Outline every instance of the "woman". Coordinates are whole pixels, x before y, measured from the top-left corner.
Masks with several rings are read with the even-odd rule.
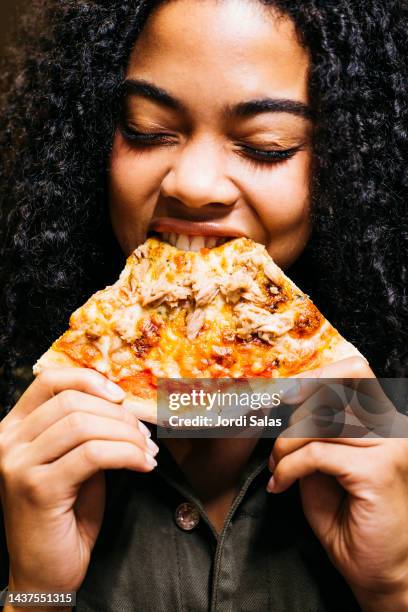
[[[19,400],[18,368],[31,364],[65,327],[69,313],[94,291],[115,279],[126,256],[153,230],[176,235],[171,239],[186,249],[190,235],[246,235],[261,243],[368,359],[344,360],[308,375],[327,377],[403,376],[407,372],[404,205],[407,183],[402,156],[406,142],[405,70],[403,52],[406,10],[400,2],[371,0],[358,7],[347,2],[257,2],[246,0],[89,2],[42,2],[26,21],[25,51],[18,53],[7,77],[3,116],[1,306],[2,387],[7,411],[0,428],[0,481],[9,563],[2,565],[1,584],[17,591],[78,591],[77,610],[408,610],[408,457],[406,440],[360,439],[315,440],[279,439],[275,442],[245,440],[168,440],[157,449],[144,425],[119,407],[124,395],[97,373],[79,369],[48,372],[31,384]]]

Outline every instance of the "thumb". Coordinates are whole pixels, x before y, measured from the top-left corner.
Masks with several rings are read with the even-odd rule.
[[[329,546],[333,540],[339,525],[338,521],[342,515],[342,505],[346,503],[347,493],[334,477],[318,472],[316,472],[299,480],[299,487],[304,514],[309,524],[317,537],[325,547]]]
[[[74,505],[74,512],[81,535],[85,540],[91,552],[95,543],[101,527],[104,512],[106,491],[105,478],[104,472],[100,470],[81,485],[77,499]]]

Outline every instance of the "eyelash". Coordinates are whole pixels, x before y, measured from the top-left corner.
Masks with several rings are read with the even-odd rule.
[[[245,161],[258,165],[273,165],[287,160],[293,157],[301,148],[300,146],[284,150],[262,150],[244,145],[240,145],[239,155],[244,157]],[[150,149],[156,146],[170,146],[174,144],[174,139],[170,135],[140,132],[126,126],[121,126],[121,131],[126,140],[141,149]]]
[[[276,164],[290,159],[302,148],[299,146],[284,150],[261,150],[243,145],[241,145],[241,151],[238,153],[246,159],[249,163],[262,164],[270,164],[268,165]]]
[[[171,136],[164,134],[146,133],[134,130],[126,126],[122,126],[120,129],[124,137],[129,141],[141,148],[150,148],[156,146],[165,145],[169,146],[174,144],[174,140]]]

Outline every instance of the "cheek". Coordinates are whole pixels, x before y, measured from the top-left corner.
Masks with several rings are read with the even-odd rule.
[[[256,203],[258,214],[267,228],[273,233],[279,230],[287,230],[304,222],[308,215],[310,196],[310,164],[309,155],[305,152],[301,152],[295,158],[277,166],[258,183],[263,185]]]
[[[251,195],[252,205],[256,211],[268,237],[266,246],[269,252],[279,265],[286,267],[292,263],[301,253],[306,243],[310,233],[310,202],[311,154],[307,151],[301,151],[292,159],[256,175]]]
[[[110,160],[108,185],[109,195],[109,206],[112,225],[115,235],[125,253],[129,253],[145,239],[146,231],[156,203],[162,179],[162,172],[159,164],[153,162],[153,156],[149,159],[148,155],[140,156],[127,145],[118,131],[114,139]]]

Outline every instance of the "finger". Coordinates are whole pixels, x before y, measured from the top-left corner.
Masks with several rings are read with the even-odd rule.
[[[304,401],[292,414],[289,421],[290,427],[282,434],[288,437],[361,437],[374,433],[387,438],[398,426],[400,430],[400,437],[404,437],[408,430],[408,418],[400,414],[385,394],[378,380],[374,378],[369,379],[343,379],[342,384],[328,379],[318,388],[313,386],[315,392],[306,398],[304,393]],[[312,384],[308,390],[312,390]]]
[[[309,438],[320,437],[337,437],[343,434],[344,428],[346,421],[347,399],[344,398],[341,387],[336,384],[332,384],[324,383],[317,391],[303,402],[298,409],[293,412],[289,420],[289,427],[281,434],[286,437],[305,437]]]
[[[42,404],[29,414],[20,424],[15,433],[19,441],[28,442],[33,440],[57,421],[66,417],[74,412],[80,411],[85,413],[103,416],[110,419],[122,421],[131,424],[137,424],[137,417],[124,409],[123,406],[89,394],[74,390],[65,390],[60,393],[51,399]]]
[[[157,464],[156,460],[148,453],[144,453],[139,447],[128,442],[96,440],[91,440],[77,447],[50,465],[49,469],[51,478],[59,479],[65,486],[75,488],[99,471],[110,469],[126,469],[143,472],[151,471]]]
[[[347,493],[335,478],[321,472],[317,472],[302,479],[299,484],[300,491],[302,502],[302,506],[307,520],[318,538],[324,537],[326,542],[330,536],[330,530],[335,527],[334,517],[338,516],[347,497]],[[324,491],[324,495],[316,495],[317,490]]]
[[[309,397],[317,392],[325,382],[326,379],[336,379],[332,382],[342,383],[343,379],[366,378],[376,378],[365,359],[361,357],[354,356],[317,368],[311,370],[305,371],[281,381],[285,386],[281,398],[282,402],[288,404],[301,404]]]
[[[150,438],[146,438],[137,426],[121,421],[77,411],[72,413],[56,422],[36,438],[29,448],[31,464],[38,465],[51,462],[67,453],[77,446],[92,440],[105,440],[129,442],[138,446],[145,452],[156,454],[158,448]]]
[[[117,385],[98,372],[87,368],[62,368],[48,368],[38,375],[34,381],[21,397],[13,409],[4,420],[12,421],[22,419],[43,403],[64,390],[68,389],[72,389],[80,391],[115,402],[121,402],[125,397],[125,392]]]
[[[272,453],[273,458],[270,463],[271,466],[277,465],[283,458],[313,442],[319,442],[329,444],[337,444],[352,447],[365,448],[379,445],[380,441],[378,439],[362,438],[337,438],[329,439],[321,437],[307,438],[286,438],[278,437],[275,442]]]
[[[354,413],[349,405],[343,406],[341,402],[339,406],[327,401],[317,401],[314,397],[310,398],[291,415],[288,426],[281,434],[282,437],[293,438],[335,438],[339,437],[344,438],[360,438],[371,437],[379,432],[371,427],[367,427]]]
[[[89,499],[100,500],[101,498],[106,499],[106,484],[105,477],[103,472],[99,472],[83,483],[82,484],[75,502],[74,508],[77,524],[88,544],[90,550],[92,550],[100,530],[103,519],[105,503],[96,503],[90,504]]]
[[[355,356],[337,361],[315,369],[303,372],[294,376],[293,378],[298,379],[308,378],[312,379],[327,378],[331,379],[354,378],[375,378],[375,375],[364,358],[359,356]]]
[[[286,490],[298,479],[303,478],[319,471],[323,473],[337,478],[342,486],[347,489],[346,479],[350,472],[350,466],[355,467],[358,459],[357,450],[351,446],[320,441],[309,442],[309,443],[282,458],[277,464],[275,468],[274,473],[268,484],[268,491],[278,493]]]
[[[407,417],[399,412],[383,390],[383,388],[377,379],[363,379],[355,381],[354,392],[350,400],[350,406],[353,412],[364,425],[380,435],[389,436],[397,422],[401,429],[401,437],[406,435],[407,431],[408,423]]]
[[[386,436],[395,431],[396,426],[402,428],[401,436],[405,435],[408,427],[408,422],[401,422],[398,412],[385,393],[381,385],[364,359],[357,357],[352,357],[317,369],[302,373],[288,380],[287,387],[282,395],[282,401],[288,404],[300,404],[301,411],[295,411],[290,420],[290,424],[299,424],[295,431],[288,432],[284,435],[312,435],[309,430],[313,425],[313,421],[309,417],[324,409],[326,423],[319,419],[320,425],[328,426],[331,417],[333,427],[326,434],[328,438],[340,434],[342,427],[340,416],[341,407],[335,405],[339,402],[322,397],[316,407],[307,401],[312,398],[317,400],[319,395],[331,395],[336,400],[336,395],[343,400],[344,414],[343,419],[350,436],[363,437],[371,432],[379,435]]]
[[[125,399],[122,404],[124,409],[129,412],[135,415],[140,419],[149,423],[153,424],[157,424],[158,420],[157,407],[157,402],[154,400],[147,400],[143,398],[137,399],[134,395],[132,399]]]

